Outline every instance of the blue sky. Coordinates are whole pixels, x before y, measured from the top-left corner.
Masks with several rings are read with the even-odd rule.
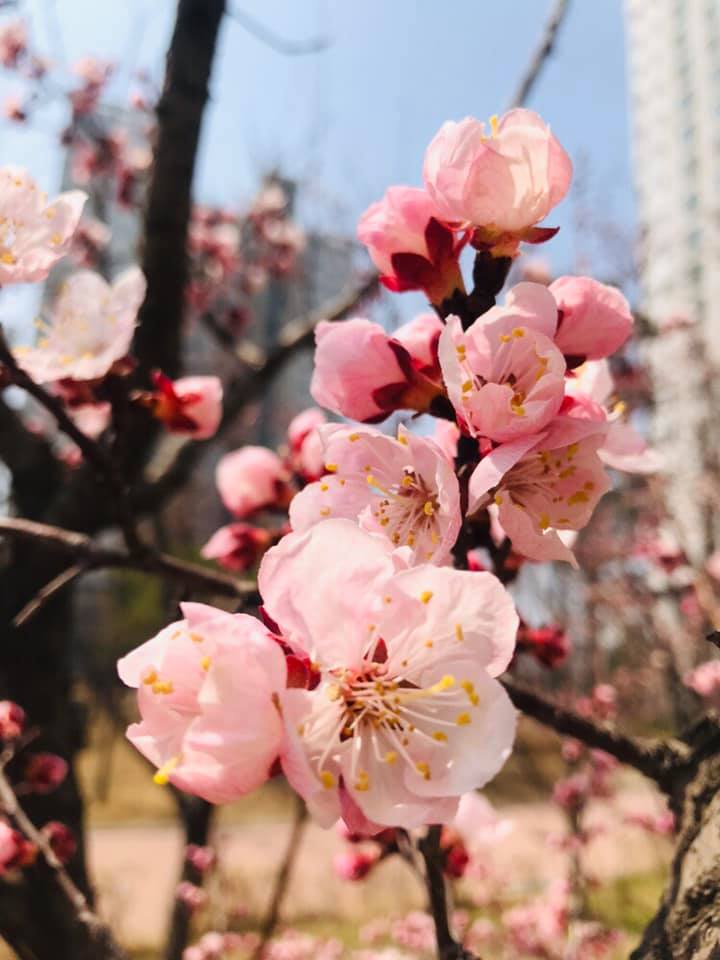
[[[259,177],[272,166],[297,179],[303,188],[302,218],[342,232],[352,232],[359,213],[393,182],[420,183],[423,150],[443,120],[471,114],[483,118],[503,110],[536,43],[551,0],[445,0],[365,0],[361,3],[327,0],[229,0],[294,42],[322,35],[330,41],[326,51],[307,57],[283,57],[258,41],[229,16],[224,23],[197,176],[196,193],[199,200],[239,204],[251,196]],[[609,220],[630,234],[633,217],[621,0],[571,0],[570,13],[560,32],[556,54],[548,64],[529,104],[548,120],[574,160],[579,174],[570,196],[549,221],[562,227],[558,238],[543,250],[556,272],[592,270],[600,274],[612,271],[606,242],[596,242],[585,229],[577,230],[583,207],[598,209],[597,220]],[[173,0],[125,0],[120,4],[83,0],[26,0],[24,5],[40,50],[67,64],[87,52],[119,61],[128,68],[146,67],[161,77],[162,55],[171,32]],[[63,121],[58,109],[50,106],[38,117],[31,130],[3,127],[3,162],[22,162],[47,184],[56,183],[62,163],[55,136]],[[120,103],[126,99],[129,82],[127,71],[119,73],[111,92]],[[0,80],[2,95],[16,87],[14,80]]]

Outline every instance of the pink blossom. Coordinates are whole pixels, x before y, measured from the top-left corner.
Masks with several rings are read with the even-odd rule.
[[[214,803],[226,803],[255,789],[266,781],[283,745],[282,723],[276,704],[277,695],[286,685],[286,666],[281,648],[257,619],[242,614],[232,615],[202,604],[190,603],[180,605],[185,619],[172,624],[119,661],[118,672],[125,684],[138,689],[138,705],[141,721],[128,727],[127,738],[158,770],[154,780],[159,783],[170,783]]]
[[[205,873],[215,865],[217,861],[217,855],[214,848],[209,846],[202,846],[195,844],[189,844],[185,850],[185,856],[187,861],[200,873]]]
[[[564,629],[558,625],[554,625],[532,628],[522,623],[517,637],[518,651],[530,654],[545,667],[552,669],[560,665],[567,657],[571,648],[569,639]]]
[[[110,287],[99,274],[89,271],[80,271],[71,275],[61,288],[48,322],[41,325],[41,336],[34,348],[18,347],[13,350],[19,363],[39,384],[68,379],[83,381],[99,379],[105,375],[115,362],[125,357],[130,348],[138,311],[145,295],[145,279],[139,268],[129,268]]]
[[[18,831],[14,829],[4,820],[0,820],[0,876],[4,875],[7,871],[33,863],[37,855],[37,850],[34,844],[29,841]]]
[[[459,486],[451,463],[430,439],[414,435],[401,426],[396,439],[369,427],[354,427],[332,424],[320,428],[327,473],[322,479],[305,487],[290,503],[290,523],[295,532],[303,532],[315,524],[329,518],[343,517],[357,521],[362,528],[388,538],[393,545],[410,548],[414,562],[432,561],[440,564],[447,563],[461,525]]]
[[[708,660],[685,674],[683,681],[686,686],[695,691],[700,697],[711,697],[720,690],[720,660]]]
[[[397,409],[427,410],[433,398],[441,392],[439,385],[420,374],[414,367],[408,350],[396,339],[388,335],[380,325],[361,318],[354,318],[338,323],[321,322],[316,329],[315,365],[310,390],[316,402],[331,411],[358,421],[373,422],[381,420]]]
[[[23,771],[23,782],[26,789],[30,792],[40,794],[50,793],[63,783],[67,775],[68,769],[68,764],[62,757],[51,753],[38,753],[30,756]]]
[[[153,377],[156,390],[151,394],[145,396],[143,400],[150,408],[156,418],[163,422],[169,432],[191,436],[197,439],[207,439],[215,434],[221,421],[223,392],[222,383],[217,376],[189,376],[173,381],[158,371]]]
[[[543,433],[497,447],[482,460],[471,476],[469,487],[469,511],[474,512],[492,502],[498,507],[498,518],[515,551],[530,559],[538,561],[564,560],[576,565],[573,553],[559,535],[559,531],[578,531],[587,524],[598,501],[611,486],[597,451],[603,440],[602,424],[560,417]]]
[[[445,221],[476,228],[472,244],[500,255],[515,255],[520,240],[538,242],[553,235],[554,231],[531,229],[563,199],[570,185],[572,166],[569,158],[546,124],[537,114],[525,109],[514,109],[499,118],[491,118],[489,132],[483,123],[469,117],[460,122],[446,121],[426,150],[424,165],[424,177],[426,188],[438,212],[437,216]]]
[[[371,257],[381,274],[381,280],[389,289],[398,292],[415,289],[424,289],[432,303],[439,303],[456,289],[464,290],[458,259],[463,240],[456,242],[452,230],[439,222],[433,202],[425,190],[395,185],[387,190],[382,200],[371,205],[361,217],[358,226],[358,237],[367,247]]]
[[[463,331],[459,318],[450,316],[439,341],[439,357],[446,386],[460,423],[472,436],[487,437],[499,442],[509,441],[537,432],[555,416],[563,400],[565,363],[561,353],[552,343],[557,321],[557,308],[553,298],[546,288],[538,284],[520,283],[508,293],[505,306],[493,307],[472,324],[467,331]]]
[[[221,499],[228,510],[235,516],[242,519],[261,509],[279,507],[287,504],[289,473],[278,455],[266,448],[257,446],[246,446],[222,456],[216,468],[216,483]]]
[[[632,332],[633,318],[628,301],[617,288],[605,285],[588,277],[562,276],[554,281],[549,288],[557,303],[561,315],[554,343],[565,356],[590,360],[597,360],[615,353],[626,341]]]
[[[68,253],[87,197],[85,193],[76,190],[60,194],[51,203],[24,169],[11,166],[0,167],[0,285],[43,280],[55,264]]]
[[[177,885],[175,893],[176,899],[180,901],[189,911],[193,912],[205,906],[208,901],[208,895],[202,888],[188,881],[183,881]]]
[[[515,713],[502,687],[492,678],[503,671],[511,658],[518,621],[510,596],[493,576],[425,564],[404,570],[401,555],[391,552],[383,539],[365,532],[352,521],[338,519],[317,524],[303,534],[290,534],[265,555],[259,573],[259,587],[267,610],[289,641],[305,649],[321,671],[321,682],[315,690],[287,690],[282,698],[288,741],[283,763],[286,775],[320,823],[330,826],[341,815],[352,832],[377,832],[384,826],[412,826],[449,819],[456,810],[458,797],[492,779],[509,755],[514,735]]]
[[[77,842],[73,832],[66,824],[56,821],[50,821],[44,825],[41,832],[49,842],[49,844],[55,855],[62,864],[69,862],[75,854],[77,849]]]
[[[26,715],[24,710],[17,704],[9,700],[2,700],[0,703],[0,739],[7,741],[16,739],[23,733],[26,723]]]
[[[455,422],[443,419],[437,419],[435,423],[435,428],[432,437],[435,443],[442,451],[450,462],[454,462],[457,455],[457,448],[460,435],[460,431]]]
[[[378,861],[379,854],[377,850],[359,850],[352,847],[337,853],[332,860],[335,873],[340,879],[348,881],[357,881],[363,879],[367,876]]]
[[[18,123],[23,123],[27,118],[27,110],[24,101],[20,95],[16,94],[11,94],[3,101],[3,113],[8,120]]]
[[[102,403],[89,403],[70,408],[69,412],[73,420],[82,432],[92,438],[97,438],[109,425],[111,417],[111,403],[104,402]]]
[[[11,69],[17,66],[20,59],[27,49],[28,39],[27,25],[23,19],[19,18],[5,21],[0,28],[0,63],[3,67]]]
[[[624,819],[626,823],[636,826],[650,833],[662,836],[669,836],[676,830],[676,819],[673,813],[668,809],[656,814],[641,810],[636,812],[627,814]]]
[[[393,339],[400,343],[409,353],[413,366],[427,377],[439,381],[441,377],[438,355],[438,342],[444,326],[437,313],[421,313],[408,322],[398,327],[393,333]]]
[[[230,524],[219,528],[201,550],[202,557],[215,560],[226,569],[236,572],[248,570],[255,566],[271,542],[271,533],[263,528],[241,522]]]
[[[293,472],[307,482],[317,480],[324,472],[323,448],[318,429],[327,422],[327,418],[323,411],[316,407],[311,407],[296,415],[289,424],[287,433],[289,448],[289,462]]]
[[[624,403],[617,403],[611,412],[606,406],[615,389],[615,384],[607,360],[588,361],[576,369],[566,382],[566,399],[562,409],[567,415],[607,422],[608,426],[605,439],[597,454],[611,468],[631,473],[648,474],[656,472],[662,468],[661,458],[646,442],[640,433],[626,420]]]
[[[506,818],[500,818],[490,802],[483,795],[473,791],[467,793],[461,797],[458,810],[452,822],[452,826],[458,831],[468,848],[474,853],[496,846],[513,830],[513,822]]]

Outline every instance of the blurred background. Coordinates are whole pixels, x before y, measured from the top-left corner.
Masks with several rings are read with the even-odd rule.
[[[667,732],[693,720],[704,702],[717,702],[719,682],[693,682],[693,670],[712,655],[704,635],[716,627],[720,536],[717,366],[720,354],[714,310],[720,284],[720,0],[570,0],[566,5],[537,0],[365,1],[228,0],[219,38],[195,172],[183,361],[186,372],[218,374],[228,383],[256,351],[270,350],[287,323],[332,305],[366,280],[372,266],[354,236],[358,216],[392,184],[421,184],[423,150],[444,120],[500,113],[513,102],[554,10],[558,31],[525,104],[545,117],[575,163],[574,186],[550,219],[561,228],[557,238],[518,260],[513,275],[543,281],[562,274],[585,273],[621,287],[637,311],[637,334],[615,363],[616,401],[651,440],[665,466],[657,476],[616,480],[576,548],[582,572],[525,564],[514,589],[528,630],[517,672],[598,716],[616,716],[637,733]],[[253,930],[267,909],[293,824],[293,800],[280,782],[213,817],[152,784],[151,772],[122,738],[133,709],[115,679],[114,660],[170,620],[180,595],[150,577],[106,572],[88,575],[75,588],[66,626],[73,698],[86,733],[77,768],[86,804],[89,856],[104,913],[138,957],[176,956],[205,930]],[[91,195],[77,262],[111,276],[138,259],[154,122],[176,10],[174,0],[126,0],[121,5],[75,0],[22,0],[0,4],[2,163],[24,166],[49,192],[79,186]],[[618,931],[620,957],[655,910],[669,855],[667,813],[660,798],[633,774],[608,771],[527,720],[515,756],[488,792],[497,813],[474,819],[464,842],[473,855],[457,898],[468,926],[501,916],[529,898],[552,898],[553,884],[565,870],[582,870],[585,918]],[[286,957],[340,957],[345,943],[358,950],[388,943],[398,956],[426,956],[427,931],[411,912],[422,906],[421,888],[397,857],[378,864],[361,883],[352,883],[346,839],[308,827],[302,838],[282,918],[298,932]],[[227,518],[212,478],[219,456],[248,442],[287,452],[287,426],[308,406],[312,349],[299,349],[217,440],[205,445],[191,478],[149,522],[156,542],[171,553],[202,562],[200,548]],[[31,341],[34,320],[62,278],[61,270],[44,289],[0,290],[0,310],[5,331],[18,343]],[[184,893],[184,933],[170,922],[181,873],[199,888],[199,873],[182,865],[193,816],[203,821],[195,842],[214,845],[220,863],[204,872],[206,897]],[[426,308],[420,294],[377,294],[361,309],[391,328]],[[78,468],[77,454],[23,398],[8,390],[5,403],[51,443],[68,471]],[[0,465],[0,493],[6,513],[18,510],[11,468]],[[597,778],[579,816],[571,794],[578,771]],[[483,956],[556,956],[526,945],[506,955],[487,932]],[[159,476],[178,451],[169,440],[155,449],[149,475]]]

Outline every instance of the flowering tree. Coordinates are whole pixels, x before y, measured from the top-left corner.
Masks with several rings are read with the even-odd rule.
[[[718,727],[712,714],[667,740],[624,734],[611,687],[569,706],[548,699],[511,677],[520,653],[553,665],[567,653],[562,635],[521,623],[512,591],[522,564],[555,561],[577,566],[575,541],[612,485],[607,468],[647,474],[656,467],[654,455],[611,399],[615,389],[608,360],[630,337],[634,318],[621,292],[586,276],[514,283],[497,303],[522,245],[546,243],[558,231],[542,223],[569,189],[573,164],[543,118],[519,108],[485,124],[470,118],[443,126],[425,151],[422,188],[393,187],[361,217],[358,231],[388,291],[422,290],[432,310],[391,333],[365,317],[344,318],[377,282],[372,276],[332,307],[288,326],[271,349],[231,384],[212,376],[178,376],[185,309],[235,343],[241,299],[258,272],[228,262],[227,219],[189,206],[193,161],[223,2],[181,0],[160,105],[146,206],[142,263],[110,281],[86,268],[67,276],[33,344],[0,343],[2,383],[25,391],[74,445],[79,465],[69,481],[50,445],[6,405],[3,444],[18,515],[0,521],[11,552],[2,607],[8,621],[0,757],[0,863],[10,879],[0,892],[0,931],[23,957],[109,957],[123,952],[94,910],[82,853],[82,808],[72,769],[77,743],[68,709],[70,678],[64,653],[68,586],[89,570],[118,567],[144,571],[233,608],[186,599],[176,620],[118,662],[119,678],[136,692],[139,720],[128,728],[129,739],[155,769],[155,781],[213,804],[229,803],[282,773],[319,825],[343,823],[349,838],[375,844],[341,868],[360,876],[385,855],[402,855],[424,879],[439,960],[472,959],[483,946],[452,925],[445,878],[463,871],[462,810],[498,772],[513,750],[518,709],[570,739],[564,750],[574,772],[555,789],[574,838],[581,837],[584,804],[607,789],[607,774],[616,762],[631,765],[667,794],[677,825],[676,852],[668,888],[634,958],[715,956],[718,888],[717,851]],[[345,420],[329,423],[320,408],[303,412],[291,423],[284,453],[248,446],[224,455],[215,472],[219,497],[234,518],[202,548],[224,571],[193,564],[159,550],[140,526],[188,478],[201,450],[273,376],[289,354],[316,337],[312,393],[319,406]],[[0,283],[41,282],[81,236],[84,194],[73,190],[50,201],[27,172],[9,166],[0,170]],[[591,957],[613,943],[594,929],[565,946],[567,898],[559,896],[554,937],[541,938],[532,903],[507,918],[516,949],[535,956]],[[275,195],[265,195],[249,217],[263,268],[283,272],[300,242]],[[73,116],[87,167],[122,182],[127,200],[128,163],[106,162],[106,133],[87,140],[87,123],[103,78],[87,69]],[[189,438],[160,478],[150,479],[146,466],[163,430]],[[698,691],[716,690],[718,673],[711,665],[687,680]],[[18,61],[24,48],[18,32],[6,38],[4,60]],[[401,411],[407,416],[397,429],[386,433],[377,425]],[[260,957],[277,916],[277,902],[256,948]],[[189,883],[180,898],[186,907],[198,900],[198,887]],[[122,536],[113,546],[95,537],[109,528]],[[209,866],[193,847],[195,876]]]

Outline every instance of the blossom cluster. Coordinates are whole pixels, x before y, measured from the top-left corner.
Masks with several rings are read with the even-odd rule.
[[[252,446],[224,455],[216,469],[217,490],[238,523],[219,531],[203,552],[238,570],[257,563],[262,619],[197,603],[182,604],[182,618],[119,661],[119,676],[136,691],[140,720],[128,729],[129,740],[157,767],[156,778],[220,804],[255,789],[280,769],[319,823],[329,826],[341,818],[353,834],[369,835],[452,820],[461,798],[494,778],[513,748],[516,714],[498,678],[514,659],[519,621],[510,593],[494,573],[493,549],[509,538],[514,554],[528,560],[574,560],[566,537],[582,528],[610,483],[604,465],[649,470],[651,455],[617,409],[606,406],[613,389],[607,359],[631,333],[632,315],[620,292],[588,278],[562,277],[549,286],[524,281],[509,289],[503,305],[490,306],[522,242],[542,242],[554,231],[537,225],[567,192],[570,162],[544,121],[528,111],[513,111],[487,128],[473,120],[445,125],[427,150],[423,190],[397,187],[362,217],[359,231],[390,290],[423,289],[434,308],[391,334],[365,318],[318,325],[312,393],[318,404],[357,423],[326,423],[323,411],[306,411],[291,424],[286,456]],[[86,269],[67,278],[34,346],[14,350],[24,371],[76,409],[106,401],[105,382],[132,372],[131,342],[145,290],[142,274],[133,267],[110,284]],[[2,280],[7,283],[41,279],[70,247],[84,199],[77,191],[49,203],[24,171],[2,170]],[[170,379],[157,371],[150,389],[133,391],[128,398],[176,432],[206,439],[219,424],[222,390],[217,377]],[[390,435],[374,425],[400,409],[437,415],[432,436],[402,424]],[[262,196],[252,216],[266,239],[283,227],[281,196]],[[246,523],[261,511],[287,508],[290,528],[275,535]],[[475,291],[466,295],[458,257],[466,245],[476,250]],[[197,223],[209,258],[220,222]],[[447,836],[448,861],[459,871],[463,846]],[[559,638],[541,645],[549,663],[563,655]],[[488,567],[467,554],[473,546],[491,550]],[[479,528],[490,532],[484,541],[469,535]]]
[[[543,242],[555,232],[538,224],[567,193],[571,162],[545,123],[530,111],[513,111],[487,128],[473,119],[445,125],[427,150],[423,189],[395,187],[360,219],[359,233],[390,290],[423,289],[435,309],[390,333],[364,317],[318,325],[311,392],[317,404],[356,423],[327,423],[321,411],[306,411],[291,425],[287,455],[251,446],[226,454],[217,465],[219,495],[237,522],[218,531],[203,551],[232,569],[247,569],[261,559],[258,575],[262,620],[197,604],[183,604],[183,618],[119,661],[120,676],[137,691],[141,720],[127,731],[131,741],[159,768],[156,778],[220,803],[253,789],[280,769],[323,826],[342,820],[350,834],[378,839],[339,864],[348,875],[363,875],[394,845],[392,829],[450,821],[462,796],[482,786],[498,772],[512,749],[515,713],[498,679],[515,657],[519,620],[510,594],[493,572],[493,555],[508,538],[517,561],[574,560],[570,544],[611,484],[605,466],[645,472],[656,468],[655,458],[616,406],[608,406],[614,388],[608,359],[632,333],[632,314],[622,293],[587,277],[562,277],[550,284],[521,282],[509,289],[503,305],[490,305],[523,242]],[[568,652],[562,631],[539,632],[523,625],[522,646],[552,666]],[[400,409],[437,416],[432,435],[401,424],[391,435],[375,425]],[[459,256],[466,245],[476,250],[475,283],[484,288],[485,305],[473,314],[477,291],[466,295]],[[288,509],[289,529],[275,534],[246,522],[262,512]],[[460,870],[462,846],[446,833],[449,869]],[[490,538],[458,548],[461,530],[488,529]]]

